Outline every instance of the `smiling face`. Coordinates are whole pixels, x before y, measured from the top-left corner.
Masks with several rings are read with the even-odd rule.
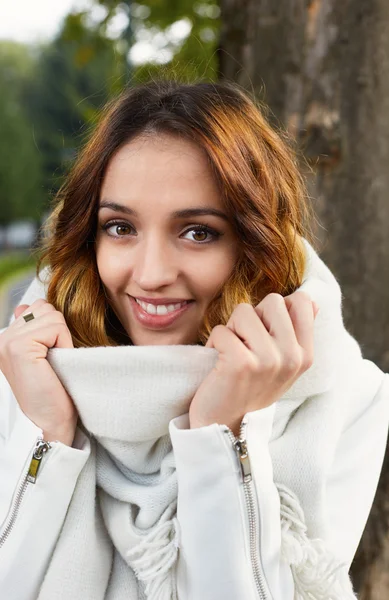
[[[195,144],[187,140],[165,134],[156,136],[139,137],[122,147],[113,157],[108,166],[101,190],[96,238],[96,256],[99,275],[117,315],[134,345],[197,344],[198,332],[207,307],[214,296],[218,294],[232,271],[238,255],[237,238],[223,205],[204,152]],[[166,306],[182,301],[191,300],[186,306],[167,315],[148,315],[133,298],[161,299]],[[166,310],[161,307],[155,310],[162,313]]]

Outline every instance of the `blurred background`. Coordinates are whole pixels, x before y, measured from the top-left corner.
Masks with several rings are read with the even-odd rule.
[[[11,2],[0,0],[0,327],[4,327],[33,275],[34,263],[30,250],[37,240],[40,226],[48,215],[49,201],[58,189],[78,147],[93,124],[103,105],[130,81],[132,85],[154,76],[163,69],[167,76],[170,72],[189,80],[201,77],[211,80],[217,79],[216,50],[220,27],[220,6],[210,1],[194,3],[184,0],[173,2],[153,0],[141,4],[132,1],[62,0],[15,0]]]
[[[361,345],[364,355],[389,372],[389,6],[388,0],[219,0],[138,0],[12,0],[0,0],[0,328],[6,325],[14,307],[34,275],[34,261],[31,252],[49,209],[49,201],[58,189],[79,147],[105,102],[122,89],[160,74],[178,76],[187,81],[234,80],[269,105],[272,124],[286,130],[297,145],[316,217],[315,232],[319,252],[341,284],[343,295],[343,312],[346,325]],[[389,452],[387,454],[371,515],[352,567],[352,578],[360,600],[388,600],[389,592]]]

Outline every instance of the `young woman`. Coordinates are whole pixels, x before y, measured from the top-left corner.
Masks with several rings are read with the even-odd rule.
[[[341,600],[355,598],[348,572],[372,504],[382,464],[389,421],[388,378],[372,363],[363,359],[358,345],[342,325],[340,286],[309,243],[307,207],[303,184],[290,149],[267,123],[259,107],[234,84],[154,82],[128,90],[108,106],[59,193],[35,278],[0,338],[0,596],[9,600],[130,600],[293,600]]]

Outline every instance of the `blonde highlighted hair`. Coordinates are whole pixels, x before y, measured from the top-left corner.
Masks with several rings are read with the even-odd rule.
[[[109,301],[97,269],[94,245],[100,189],[109,161],[119,148],[140,135],[172,134],[194,141],[205,151],[223,202],[240,242],[240,256],[229,278],[208,306],[199,334],[199,343],[205,344],[213,327],[218,324],[226,324],[236,305],[245,302],[255,305],[271,292],[288,295],[301,285],[305,266],[305,253],[302,237],[312,240],[309,224],[312,215],[295,155],[283,135],[272,128],[265,117],[266,110],[234,83],[183,83],[161,80],[129,88],[106,106],[89,140],[84,146],[55,199],[55,204],[39,249],[37,276],[43,266],[48,266],[50,275],[47,300],[63,313],[73,338],[74,347],[109,346],[132,343]]]

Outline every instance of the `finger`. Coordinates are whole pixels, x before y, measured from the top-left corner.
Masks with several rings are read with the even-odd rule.
[[[36,300],[31,304],[30,305],[26,304],[22,304],[18,306],[14,309],[14,312],[17,311],[19,316],[24,313],[25,314],[32,312],[42,306],[48,304],[47,300],[46,300],[42,298],[39,298]]]
[[[314,316],[313,303],[309,296],[304,292],[295,292],[289,296],[285,297],[285,301],[294,329],[297,341],[302,348],[310,354],[313,353],[314,339],[314,327],[313,327],[315,315]]]
[[[229,326],[217,325],[213,329],[205,347],[214,348],[219,351],[219,359],[223,360],[225,359],[236,368],[244,364],[250,364],[253,360],[253,355]]]
[[[280,294],[272,293],[266,296],[254,309],[261,319],[270,335],[275,341],[280,348],[291,350],[297,343],[294,327],[289,314],[284,298]]]
[[[52,322],[47,322],[44,324],[35,324],[35,329],[30,331],[27,334],[29,339],[33,339],[34,341],[43,345],[47,348],[73,348],[74,346],[70,332],[65,322],[59,320]]]
[[[21,304],[14,309],[14,313],[15,319],[16,319],[30,306],[27,304]]]
[[[236,307],[231,315],[229,320],[226,325],[241,341],[247,348],[259,356],[269,351],[272,347],[271,340],[267,329],[253,306],[247,303],[239,303]]]
[[[72,337],[63,315],[47,302],[46,306],[41,307],[40,311],[45,311],[37,316],[26,324],[25,321],[17,330],[16,336],[25,340],[32,340],[42,344],[48,348],[56,347],[61,348],[74,348],[73,344]]]
[[[30,313],[34,314],[34,320],[36,320],[40,315],[45,314],[56,310],[54,306],[50,304],[44,299],[37,299],[33,304],[29,305],[21,305],[16,308],[15,311],[24,306],[23,310],[18,310],[18,315],[15,319],[15,323],[20,326],[26,323],[23,317]]]

